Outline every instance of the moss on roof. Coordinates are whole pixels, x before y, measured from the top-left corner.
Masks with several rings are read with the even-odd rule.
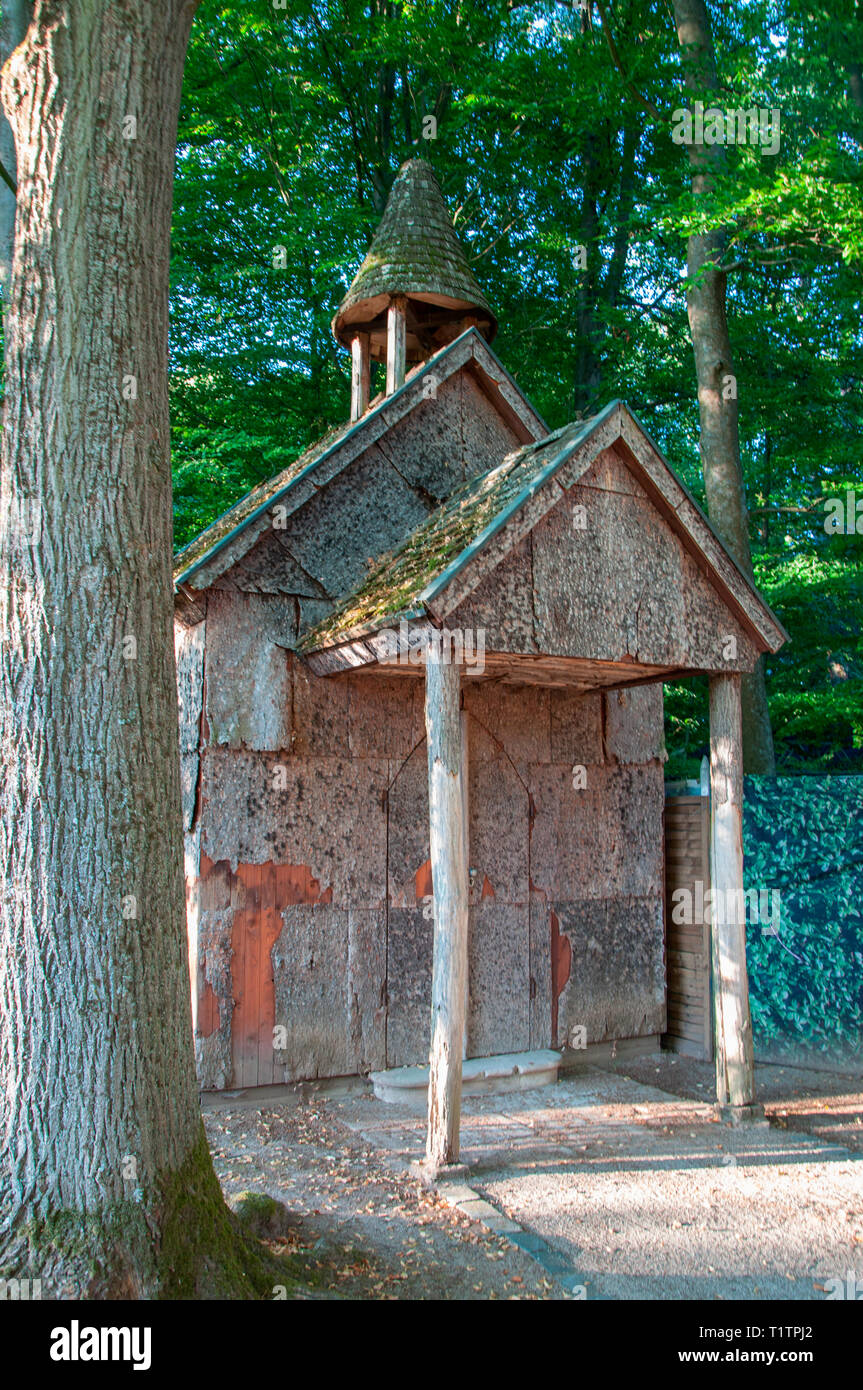
[[[344,315],[356,305],[381,295],[410,294],[438,295],[475,306],[490,322],[488,337],[493,336],[496,320],[471,271],[463,248],[456,234],[439,185],[430,164],[420,159],[410,159],[403,164],[393,184],[381,221],[366,255],[333,321],[333,330],[339,341],[348,341],[341,333]]]
[[[399,548],[382,559],[368,578],[337,609],[303,638],[299,648],[306,652],[334,645],[417,611],[423,592],[541,473],[551,460],[585,430],[586,422],[578,422],[508,455],[501,464],[467,482],[416,528]]]

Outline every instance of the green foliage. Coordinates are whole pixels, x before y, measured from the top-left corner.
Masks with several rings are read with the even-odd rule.
[[[790,1041],[827,1050],[863,1044],[863,922],[858,885],[863,856],[863,779],[847,777],[776,779],[745,778],[744,842],[746,888],[779,890],[781,902],[779,932],[750,921],[747,930],[747,954],[755,1044]]]
[[[847,773],[863,771],[863,638],[860,621],[863,605],[863,537],[825,536],[819,542],[796,547],[790,538],[784,553],[756,557],[756,580],[763,594],[789,631],[791,641],[767,661],[767,684],[779,775],[821,772]],[[710,751],[706,680],[695,680],[665,688],[666,742],[669,753],[667,777],[698,777],[702,757]]]
[[[184,543],[258,481],[282,468],[348,413],[349,359],[332,339],[329,322],[364,254],[400,162],[415,152],[432,160],[477,278],[501,321],[496,351],[553,429],[601,407],[616,395],[628,400],[702,504],[696,392],[685,300],[686,236],[692,228],[728,227],[728,306],[739,392],[742,464],[756,574],[792,641],[770,664],[768,687],[781,771],[859,770],[862,753],[859,613],[862,536],[826,535],[822,500],[859,484],[863,415],[860,268],[863,251],[863,114],[850,83],[863,55],[860,0],[843,7],[792,0],[755,0],[744,6],[711,6],[724,106],[775,108],[781,112],[781,143],[775,156],[747,145],[728,146],[725,170],[710,196],[692,199],[686,151],[671,140],[672,114],[696,95],[683,90],[677,38],[667,10],[642,0],[603,10],[550,3],[362,0],[302,0],[285,10],[254,0],[244,7],[215,3],[201,7],[193,26],[180,123],[172,252],[172,404],[177,545]],[[669,772],[694,775],[706,746],[706,705],[701,688],[667,694]],[[435,140],[422,138],[428,115],[438,120]],[[587,270],[578,269],[578,246],[587,249]]]

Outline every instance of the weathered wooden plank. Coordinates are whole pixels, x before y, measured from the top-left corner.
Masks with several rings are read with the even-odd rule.
[[[297,902],[283,908],[284,927],[273,949],[276,1024],[285,1027],[285,1047],[276,1057],[286,1080],[345,1075],[351,1070],[350,1034],[348,996],[349,912],[328,905]]]
[[[709,969],[709,956],[704,952],[695,950],[675,949],[668,948],[666,955],[669,967],[679,967],[687,970],[700,971]]]
[[[209,596],[206,653],[206,711],[210,742],[234,748],[273,751],[289,747],[291,734],[291,704],[288,656],[284,647],[292,643],[295,630],[295,608],[292,600],[279,597],[213,591]]]
[[[679,1024],[683,1023],[694,1030],[701,1029],[703,1037],[703,1030],[705,1018],[705,1009],[687,1002],[687,999],[676,995],[671,995],[668,1000],[668,1008],[669,1030],[675,1021]]]
[[[703,1028],[695,1023],[675,1023],[674,1027],[668,1026],[668,1036],[673,1037],[684,1038],[692,1045],[689,1049],[689,1056],[697,1056],[702,1059],[705,1054],[705,1037],[703,1037]]]
[[[668,1007],[670,1012],[675,1011],[688,1017],[703,1019],[708,1011],[704,1003],[703,994],[699,996],[687,987],[681,985],[675,981],[670,981],[668,991]]]
[[[258,1058],[258,1085],[269,1085],[281,1080],[281,1074],[277,1074],[274,1046],[275,1005],[274,970],[272,959],[272,949],[281,933],[283,925],[278,909],[277,890],[278,873],[275,864],[267,863],[261,867],[260,921],[261,925],[259,971]]]
[[[187,627],[175,622],[175,648],[179,717],[182,816],[184,830],[189,831],[194,820],[198,788],[203,690],[204,655],[206,622],[202,621],[194,627]]]
[[[673,1014],[676,1018],[696,1024],[703,1024],[704,1010],[700,1007],[688,1004],[682,998],[678,997],[668,1002],[669,1014]]]
[[[667,974],[669,991],[675,991],[688,996],[694,1000],[698,999],[706,982],[703,972],[687,970],[682,968],[669,968]]]
[[[698,904],[697,886],[700,881],[705,892],[709,885],[707,799],[700,796],[667,797],[665,804],[665,875],[667,914],[666,958],[668,1014],[666,1045],[674,1047],[685,1034],[687,1054],[709,1059],[713,1053],[710,1019],[710,959],[709,928],[698,921],[683,923],[673,920],[682,905],[677,891],[683,889],[690,894],[689,909],[695,912]]]
[[[605,745],[607,754],[621,764],[640,764],[661,757],[664,749],[663,706],[663,690],[661,682],[605,694]]]

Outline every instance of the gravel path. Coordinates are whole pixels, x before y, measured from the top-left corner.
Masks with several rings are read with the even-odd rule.
[[[710,1106],[607,1071],[586,1071],[577,1078],[543,1090],[465,1100],[462,1156],[470,1167],[469,1184],[513,1222],[540,1238],[580,1280],[587,1299],[826,1299],[830,1278],[844,1278],[850,1269],[863,1287],[863,1159],[846,1148],[813,1135],[752,1123],[733,1127],[716,1119]],[[377,1103],[360,1114],[355,1103],[344,1103],[339,1112],[377,1147],[404,1163],[421,1147],[422,1117]]]
[[[310,1104],[284,1104],[271,1108],[206,1109],[204,1117],[214,1163],[229,1201],[248,1191],[264,1193],[285,1204],[292,1216],[277,1245],[301,1256],[313,1279],[308,1296],[356,1299],[562,1299],[568,1296],[530,1257],[449,1206],[406,1173],[392,1170],[367,1144],[332,1114],[335,1105],[322,1096]]]
[[[284,1246],[302,1254],[317,1282],[310,1296],[419,1299],[826,1299],[832,1278],[845,1280],[850,1270],[863,1288],[863,1103],[852,1079],[785,1068],[758,1068],[758,1091],[772,1121],[733,1126],[716,1119],[709,1101],[712,1067],[663,1054],[582,1073],[552,1088],[464,1099],[461,1155],[470,1168],[467,1177],[428,1194],[415,1179],[409,1164],[424,1153],[424,1116],[406,1107],[382,1103],[365,1094],[287,1100],[267,1108],[206,1109],[205,1119],[217,1170],[229,1199],[245,1191],[264,1192],[286,1204],[292,1215]]]
[[[863,1154],[863,1075],[803,1065],[759,1064],[755,1070],[756,1096],[775,1127],[799,1130],[842,1145]],[[627,1059],[610,1065],[609,1069],[682,1097],[698,1099],[711,1095],[715,1084],[713,1065],[664,1052],[637,1059]]]

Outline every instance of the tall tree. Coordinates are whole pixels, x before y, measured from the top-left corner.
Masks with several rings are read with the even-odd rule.
[[[696,370],[705,492],[710,518],[743,572],[752,579],[753,574],[740,453],[736,375],[726,310],[725,229],[721,227],[691,233],[687,248],[687,307]],[[719,90],[713,34],[706,0],[674,0],[674,15],[687,89],[700,99]],[[744,762],[747,772],[775,774],[775,760],[762,657],[754,673],[742,681]],[[711,193],[716,173],[724,164],[724,146],[693,139],[688,146],[693,192],[697,199]]]
[[[31,27],[2,74],[2,98],[16,141],[20,210],[6,336],[7,395],[2,444],[0,583],[0,733],[4,774],[0,851],[3,890],[0,956],[0,1079],[5,1093],[0,1267],[30,1273],[61,1294],[148,1297],[250,1289],[231,1248],[231,1229],[203,1135],[193,1062],[183,903],[176,692],[171,639],[171,492],[167,388],[168,252],[175,136],[192,1],[37,0]]]

